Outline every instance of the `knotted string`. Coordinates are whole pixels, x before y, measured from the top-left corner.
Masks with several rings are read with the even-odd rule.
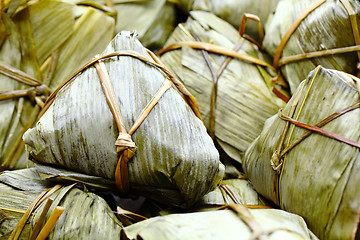
[[[286,86],[287,84],[283,78],[280,72],[280,67],[286,64],[302,60],[331,55],[352,52],[356,51],[359,61],[356,65],[358,77],[360,76],[360,38],[357,21],[357,15],[350,3],[349,0],[340,0],[345,9],[348,13],[351,27],[353,34],[354,41],[355,45],[353,46],[344,47],[313,52],[283,57],[281,59],[281,55],[285,46],[289,40],[292,35],[296,30],[304,19],[311,13],[324,3],[327,1],[325,0],[318,0],[310,6],[301,14],[297,18],[282,38],[280,43],[275,52],[273,62],[273,66],[276,70],[277,68],[278,76],[271,80],[279,85]]]
[[[309,95],[309,93],[312,88],[314,82],[320,70],[321,66],[319,66],[316,71],[310,82],[310,85],[300,106],[296,116],[294,118],[295,111],[299,103],[299,100],[302,95],[303,88],[301,89],[297,96],[295,96],[294,100],[289,112],[289,116],[287,116],[283,113],[282,109],[279,110],[278,115],[280,119],[286,121],[286,124],[277,147],[272,156],[270,160],[270,163],[275,173],[274,180],[273,190],[274,196],[274,201],[278,206],[281,203],[280,198],[280,183],[285,161],[286,159],[286,154],[297,145],[308,137],[313,133],[317,133],[349,145],[360,149],[360,143],[351,140],[334,133],[332,133],[321,128],[333,120],[339,117],[356,109],[360,108],[360,102],[355,103],[343,109],[332,114],[313,126],[308,124],[304,123],[298,121],[304,105]],[[295,127],[295,126],[310,130],[294,140],[290,143]],[[289,133],[288,142],[286,146],[284,146],[285,139],[287,134],[290,127],[290,122],[293,126]],[[352,78],[358,85],[360,80],[353,76]],[[360,89],[358,89],[359,93],[360,95]]]
[[[135,155],[136,147],[135,143],[132,141],[131,136],[141,124],[166,91],[173,85],[177,88],[195,115],[201,120],[201,117],[197,102],[180,81],[176,79],[152,51],[145,49],[153,61],[150,60],[136,52],[129,50],[124,50],[118,51],[102,56],[96,56],[89,62],[73,74],[54,91],[47,100],[39,115],[39,119],[44,114],[54,101],[58,93],[72,82],[76,76],[86,69],[94,65],[99,76],[108,104],[116,122],[119,131],[119,135],[115,142],[116,150],[119,155],[119,160],[116,167],[115,176],[116,184],[120,192],[128,192],[130,188],[127,162]],[[146,63],[155,68],[164,74],[166,78],[159,90],[143,110],[128,133],[125,128],[111,83],[110,78],[104,63],[103,60],[117,56],[125,56],[132,57]]]

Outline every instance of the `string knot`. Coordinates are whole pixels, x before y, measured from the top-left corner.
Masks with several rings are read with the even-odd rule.
[[[32,87],[30,89],[29,87],[26,91],[26,93],[29,98],[32,102],[35,102],[35,98],[37,95],[36,88]]]
[[[44,101],[45,101],[48,96],[50,95],[51,91],[46,85],[40,85],[40,86],[28,88],[26,91],[26,93],[29,98],[32,102],[38,103],[39,100]],[[41,98],[38,98],[39,97]]]
[[[279,151],[275,151],[272,156],[271,159],[271,163],[272,169],[278,173],[279,174],[280,174],[280,170],[282,165],[282,162],[280,162],[280,156],[278,152]]]
[[[35,89],[36,95],[41,96],[42,96],[42,95],[47,97],[48,96],[50,95],[51,91],[48,86],[47,86],[43,84],[44,85],[37,86]]]
[[[127,164],[130,159],[135,155],[136,146],[134,142],[132,141],[131,136],[130,134],[126,133],[122,133],[120,132],[118,137],[115,143],[115,145],[117,148],[117,152],[120,156],[119,155],[119,160],[117,164],[115,174],[115,178],[116,184],[120,192],[125,193],[130,191],[129,179],[128,172],[128,168]]]
[[[128,155],[129,159],[135,154],[136,146],[132,139],[130,135],[126,133],[119,133],[119,135],[115,143],[115,145],[117,148],[117,152],[118,154],[122,152]],[[130,151],[125,151],[125,150],[129,150]]]

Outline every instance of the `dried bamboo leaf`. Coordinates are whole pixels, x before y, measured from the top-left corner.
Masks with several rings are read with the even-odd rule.
[[[215,114],[215,138],[230,157],[240,162],[247,147],[259,134],[266,119],[277,112],[284,103],[271,92],[270,78],[272,73],[268,69],[237,59],[232,59],[218,79],[218,89]],[[205,125],[209,128],[211,94],[214,83],[214,76],[202,52],[184,46],[180,49],[167,52],[161,56],[161,60],[167,65],[172,72],[176,74],[183,83],[196,98],[199,103],[200,109]],[[238,52],[255,58],[265,60],[267,56],[258,51],[255,45],[240,37],[237,31],[229,24],[210,13],[194,11],[185,24],[180,24],[170,37],[166,45],[183,41],[195,41],[195,35],[203,42],[209,42],[228,49],[233,49],[238,44],[242,44]],[[222,55],[209,53],[209,60],[216,74],[227,59]]]
[[[7,30],[12,33],[16,33],[19,39],[20,47],[12,46],[8,50],[4,50],[4,56],[1,60],[6,62],[31,76],[41,83],[42,81],[42,73],[40,70],[38,55],[40,52],[40,57],[44,58],[46,54],[49,55],[49,51],[54,49],[58,46],[52,37],[59,39],[61,44],[62,39],[71,33],[73,22],[72,11],[69,4],[51,1],[41,1],[41,3],[31,4],[15,14],[12,20],[16,26],[9,26]],[[3,124],[7,132],[4,136],[7,140],[3,145],[1,162],[2,168],[23,168],[27,164],[23,150],[24,145],[21,139],[22,134],[30,127],[34,124],[39,108],[32,106],[35,104],[22,98],[7,101],[16,106],[13,111],[4,110],[4,114],[11,116],[11,122]],[[20,64],[13,64],[12,60],[8,58],[7,51],[19,52],[17,54],[11,53],[16,56],[21,53]],[[16,83],[15,80],[8,80],[14,82],[14,89],[27,89],[28,85]],[[70,27],[70,32],[63,34],[65,31],[63,26]],[[44,36],[49,36],[50,42],[42,41],[39,39],[45,39]],[[58,24],[52,21],[54,20],[62,22],[64,24]],[[5,85],[1,90],[10,90]],[[56,9],[50,12],[47,8]],[[1,105],[9,105],[2,102]],[[44,26],[44,20],[47,20]],[[53,18],[54,14],[57,18]]]
[[[193,10],[198,10],[203,11],[210,12],[214,14],[220,18],[228,22],[238,29],[240,25],[242,17],[244,13],[250,13],[256,15],[260,18],[261,22],[265,23],[269,16],[276,7],[279,0],[217,0],[179,0],[179,5],[184,12],[189,12]],[[255,23],[250,22],[245,31],[254,37],[258,36],[258,29]]]
[[[114,5],[118,12],[118,17],[119,21],[117,23],[116,28],[116,32],[124,30],[136,30],[140,37],[144,36],[147,30],[156,18],[165,2],[165,0],[152,0],[150,1],[139,1],[135,3],[130,2],[120,3],[118,7]],[[123,16],[128,16],[128,12],[132,13],[133,18],[129,17],[124,18]]]
[[[2,115],[8,119],[2,122],[1,127],[3,130],[2,135],[2,142],[0,151],[1,155],[1,169],[14,168],[22,168],[26,166],[25,154],[22,154],[23,146],[21,139],[25,127],[26,129],[32,125],[31,121],[35,121],[36,115],[34,118],[32,103],[28,102],[23,99],[16,99],[15,101],[9,100],[0,102]],[[0,55],[1,55],[0,60],[8,63],[13,67],[26,71],[32,76],[39,77],[39,67],[37,63],[36,56],[31,39],[31,28],[27,22],[28,17],[29,17],[27,9],[21,14],[17,14],[12,21],[6,14],[2,14],[3,19],[6,18],[7,27],[7,31],[13,33],[7,38],[10,44],[3,46]],[[1,74],[1,81],[2,83],[1,90],[6,90],[24,89],[26,85],[17,82]],[[18,57],[17,63],[13,60]],[[12,87],[7,87],[10,83]]]
[[[246,207],[242,206],[250,220],[246,219],[238,213],[228,210],[202,212],[182,214],[174,214],[151,218],[123,228],[122,233],[125,239],[137,239],[140,237],[145,240],[156,239],[158,240],[165,239],[234,239],[311,239],[310,234],[303,219],[297,215],[288,213],[284,211],[272,209],[246,209]],[[255,225],[256,229],[252,229],[249,224]]]
[[[113,190],[116,189],[116,185],[115,185],[114,181],[101,177],[97,176],[93,176],[80,173],[59,168],[60,167],[52,167],[43,165],[35,164],[35,166],[42,180],[57,181],[77,182],[84,183],[89,186],[99,189],[109,190]]]
[[[168,2],[170,1],[165,1],[160,11],[156,14],[156,18],[152,22],[145,33],[141,37],[139,34],[139,39],[146,48],[153,49],[157,49],[163,47],[166,41],[175,28],[175,22],[176,10],[173,3]]]
[[[215,205],[219,206],[233,204],[256,205],[262,205],[260,201],[257,193],[249,181],[245,179],[227,179],[222,181],[221,185],[214,190],[204,195],[201,199],[197,204],[197,206],[203,206],[201,207]]]
[[[2,21],[9,33],[0,51],[0,60],[13,68],[20,70],[39,83],[43,83],[47,85],[51,82],[51,87],[56,88],[66,77],[66,73],[71,73],[93,56],[103,50],[113,35],[113,20],[104,14],[89,9],[86,14],[75,24],[76,32],[73,33],[74,20],[73,5],[59,1],[46,0],[42,1],[32,1],[25,5],[20,2],[13,1],[10,6],[17,6],[10,19],[7,14],[1,12]],[[24,168],[28,164],[23,150],[24,146],[21,137],[25,131],[35,123],[40,107],[35,105],[34,101],[29,101],[28,96],[31,92],[28,85],[19,83],[5,75],[0,75],[1,85],[0,91],[5,91],[21,90],[26,96],[0,102],[1,121],[0,132],[0,169]],[[56,67],[57,71],[53,72],[56,65],[54,52],[60,52],[60,61],[64,62]],[[91,31],[102,34],[101,39],[94,37],[88,40]],[[70,51],[75,55],[72,59],[65,60]],[[79,48],[77,44],[82,44],[86,42],[86,50]],[[39,64],[43,63],[47,58],[45,66],[41,69]],[[57,50],[61,44],[61,50]],[[38,98],[37,103],[41,105]]]
[[[169,3],[165,0],[146,0],[144,1],[135,1],[115,2],[114,6],[118,13],[116,28],[116,32],[119,32],[123,30],[128,30],[130,31],[135,30],[139,35],[139,39],[145,47],[158,48],[163,46],[166,40],[174,28],[175,14],[174,4]]]
[[[70,36],[73,31],[74,20],[74,16],[73,11],[74,5],[58,1],[45,0],[39,1],[29,7],[31,26],[32,24],[34,42],[36,50],[38,61],[41,66],[47,58]]]
[[[66,211],[61,215],[47,239],[71,238],[94,239],[119,239],[122,225],[117,219],[115,215],[103,199],[92,193],[86,192],[72,186],[67,186],[60,189],[52,195],[54,201],[46,217],[46,222],[55,208],[59,206],[64,207]],[[34,168],[14,171],[5,171],[0,174],[0,209],[6,213],[8,218],[0,223],[0,239],[7,239],[12,230],[28,207],[37,196],[43,191],[53,185],[52,182],[40,180],[39,176]],[[34,211],[22,232],[19,239],[28,239],[35,223],[41,215],[42,211],[46,204],[44,202]]]
[[[75,7],[74,11],[76,20],[77,19],[83,15],[86,11],[88,7],[91,7],[97,10],[102,12],[107,15],[111,17],[116,21],[117,16],[117,12],[116,11],[109,2],[110,1],[93,0],[89,1],[73,0],[62,0],[65,2],[71,3],[77,6]]]
[[[48,198],[44,207],[41,212],[41,214],[35,223],[30,236],[29,240],[35,240],[41,230],[41,228],[45,220],[46,215],[48,212],[50,207],[53,202],[53,200],[52,198]]]
[[[176,89],[170,88],[164,95],[132,136],[137,148],[135,156],[128,162],[129,177],[131,190],[136,193],[174,205],[187,206],[191,205],[218,184],[222,177],[224,169],[219,160],[219,155],[205,129],[204,125],[195,115]],[[114,145],[119,132],[103,92],[98,75],[94,67],[89,67],[80,74],[68,85],[60,91],[53,102],[34,128],[28,131],[23,137],[32,160],[46,165],[61,166],[70,170],[89,175],[97,176],[114,181],[116,166],[119,159]],[[126,129],[130,129],[136,119],[155,94],[166,79],[165,74],[152,65],[129,56],[118,56],[104,61],[112,83]],[[128,32],[123,32],[116,37],[102,54],[104,55],[121,50],[131,50],[151,59],[149,54],[132,33]]]
[[[113,1],[112,7],[116,12],[116,21],[115,32],[117,33],[124,30],[133,31],[135,30],[138,34],[139,39],[145,47],[152,49],[157,49],[162,47],[173,30],[175,26],[175,20],[176,14],[175,9],[175,5],[169,1],[163,0],[122,0],[118,1]],[[78,0],[66,0],[80,6],[88,4],[98,4],[109,7],[108,1],[104,0],[90,0],[85,2]]]
[[[30,19],[30,10],[29,7],[27,7],[13,17],[13,20],[16,26],[19,31],[21,38],[21,46],[22,50],[21,61],[21,65],[20,69],[41,82],[42,82],[42,76],[36,52],[35,43],[32,35],[33,31]]]
[[[55,71],[50,87],[53,90],[69,77],[74,72],[87,62],[94,56],[104,50],[107,45],[113,37],[114,19],[102,13],[97,11],[92,8],[88,8],[88,10],[79,18],[75,24],[73,33],[59,49],[60,53],[58,61],[59,63]]]
[[[359,45],[355,43],[349,15],[345,9],[341,1],[326,1],[318,7],[302,20],[300,24],[291,35],[282,52],[281,58],[306,53],[343,47]],[[353,74],[356,74],[358,58],[356,52],[348,53],[338,54],[298,61],[286,64],[280,67],[282,74],[289,82],[292,93],[296,90],[301,81],[306,78],[307,74],[319,64],[327,68],[339,70]],[[311,0],[304,0],[300,1],[280,1],[273,18],[267,22],[266,32],[264,40],[264,47],[270,54],[274,55],[282,39],[293,23],[308,7],[315,3]],[[360,2],[351,0],[349,1],[354,9],[357,17],[360,11]],[[358,18],[357,28],[360,22]]]
[[[280,205],[283,209],[303,216],[314,233],[322,239],[354,239],[359,224],[360,192],[358,186],[359,180],[359,148],[317,133],[313,133],[308,136],[309,131],[291,124],[285,133],[287,122],[278,116],[269,118],[261,134],[248,149],[243,164],[246,173],[257,191],[264,196]],[[355,103],[359,104],[359,91],[351,78],[343,72],[318,67],[310,73],[307,79],[302,82],[282,112],[300,122],[316,126],[335,112],[339,112]],[[326,124],[319,125],[322,129],[359,143],[360,135],[360,107],[355,105],[354,109],[348,111]],[[282,164],[280,176],[270,167]],[[289,146],[295,146],[286,153],[282,156],[281,152]],[[290,113],[294,108],[294,114]],[[285,140],[281,141],[283,135]],[[279,196],[276,191],[278,188]]]
[[[1,165],[0,169],[8,168],[11,165],[16,165],[12,161],[12,157],[14,146],[16,149],[16,141],[20,138],[19,134],[21,131],[22,122],[20,120],[24,105],[24,99],[16,101],[8,100],[0,102],[0,118],[1,122],[0,129],[0,159]],[[5,61],[12,66],[19,69],[21,68],[21,48],[22,41],[20,33],[19,33],[15,24],[6,14],[1,13],[1,16],[6,27],[6,31],[13,34],[8,35],[0,51],[0,61]],[[1,91],[6,91],[20,89],[24,86],[5,75],[0,75],[1,83]],[[25,164],[20,162],[20,167]]]

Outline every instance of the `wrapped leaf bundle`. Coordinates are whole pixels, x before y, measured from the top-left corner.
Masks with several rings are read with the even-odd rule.
[[[162,60],[166,66],[182,80],[184,84],[199,102],[200,110],[205,124],[208,128],[209,133],[220,145],[230,157],[240,162],[246,149],[259,134],[266,119],[276,113],[280,107],[285,103],[271,92],[270,79],[272,75],[271,66],[265,61],[266,55],[262,54],[254,44],[239,36],[238,32],[231,25],[210,13],[199,11],[193,11],[185,24],[179,24],[167,42],[165,48],[159,51]]]
[[[267,237],[266,239],[317,239],[310,237],[314,236],[309,231],[304,220],[299,216],[281,210],[269,209],[248,209],[242,205],[230,205],[230,210],[226,210],[203,212],[180,214],[173,214],[165,216],[155,217],[126,227],[122,229],[122,237],[125,239],[142,239],[146,240],[155,239],[159,240],[166,239],[207,239],[260,239]]]
[[[42,164],[65,168],[76,172],[115,181],[121,192],[131,192],[164,202],[168,204],[184,207],[190,206],[218,184],[224,173],[224,167],[219,161],[219,155],[201,120],[196,101],[187,91],[182,84],[171,75],[152,52],[146,50],[131,32],[124,31],[117,35],[102,54],[76,73],[60,88],[51,96],[42,116],[35,127],[27,131],[23,137],[31,160]]]
[[[212,191],[203,196],[196,206],[220,206],[232,204],[257,205],[263,205],[260,201],[257,193],[251,184],[247,179],[242,179],[227,179],[222,181],[220,185]]]
[[[118,13],[117,19],[118,19],[115,30],[119,32],[123,30],[136,30],[139,35],[139,39],[145,47],[153,49],[161,48],[165,43],[168,38],[175,27],[175,6],[171,1],[163,0],[138,0],[132,1],[124,0],[114,5],[114,6]]]
[[[92,193],[83,191],[77,188],[73,185],[60,187],[56,185],[53,192],[50,196],[51,200],[47,203],[46,198],[29,216],[29,220],[23,223],[25,224],[21,232],[18,224],[23,216],[27,214],[27,209],[37,198],[41,193],[49,188],[55,186],[51,182],[40,180],[39,176],[34,168],[14,171],[5,171],[0,174],[0,213],[1,217],[0,230],[0,239],[12,239],[18,234],[20,239],[34,239],[37,235],[37,230],[41,230],[36,223],[42,221],[46,223],[56,207],[62,207],[66,209],[60,216],[47,239],[119,239],[121,229],[123,225],[117,218],[104,200],[98,196]],[[45,215],[45,219],[40,215]]]
[[[357,74],[358,64],[360,57],[359,48],[360,42],[359,29],[360,19],[360,2],[352,0],[343,0],[339,1],[331,0],[319,0],[315,2],[312,0],[284,0],[279,2],[275,14],[267,24],[266,28],[266,32],[263,44],[266,50],[272,55],[274,55],[274,67],[281,71],[282,75],[288,82],[292,93],[294,92],[302,80],[306,78],[307,74],[319,64],[327,68],[339,70],[353,74]]]
[[[273,201],[283,209],[301,215],[307,222],[311,230],[322,239],[354,239],[358,229],[360,209],[360,190],[358,186],[360,179],[360,156],[359,152],[360,144],[360,110],[359,96],[360,82],[358,78],[340,71],[324,69],[320,66],[308,74],[308,78],[302,82],[284,109],[274,116],[268,119],[261,134],[248,149],[243,164],[244,170],[257,191],[264,196]]]
[[[115,1],[101,0],[91,0],[87,1],[77,0],[66,0],[81,6],[92,6],[101,9],[112,9],[116,17],[115,33],[125,30],[131,31],[135,30],[138,34],[138,38],[144,46],[154,50],[162,47],[175,27],[175,19],[176,15],[174,1],[162,0],[119,0]]]
[[[21,2],[21,6],[17,6],[21,1],[6,1],[1,9],[0,33],[1,37],[0,44],[0,154],[0,170],[26,167],[26,158],[23,150],[24,144],[21,138],[24,132],[33,125],[46,97],[72,73],[86,62],[94,55],[104,50],[106,46],[113,36],[114,19],[91,8],[87,8],[83,15],[75,21],[74,11],[74,5],[59,1],[44,0],[44,1]],[[86,44],[86,49],[78,46]]]
[[[244,13],[249,13],[258,16],[261,22],[265,22],[272,11],[274,11],[279,0],[218,0],[179,0],[179,4],[180,8],[186,12],[189,12],[193,10],[198,10],[210,12],[233,25],[236,29],[240,26],[241,18]],[[250,23],[250,24],[247,28],[247,32],[254,37],[259,35],[258,26],[255,24]]]

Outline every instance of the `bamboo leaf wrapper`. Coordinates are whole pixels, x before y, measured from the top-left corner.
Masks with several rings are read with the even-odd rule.
[[[119,239],[122,225],[117,219],[115,215],[105,201],[105,200],[94,194],[79,189],[71,185],[69,186],[64,186],[50,196],[53,200],[45,220],[47,220],[56,206],[63,206],[65,210],[56,223],[49,235],[47,239],[71,238],[94,239]],[[1,221],[0,226],[0,239],[7,239],[19,220],[30,205],[37,197],[41,192],[55,185],[55,183],[41,180],[37,172],[34,168],[12,171],[3,171],[0,175],[0,209],[6,214],[6,218]],[[45,205],[44,201],[31,215],[20,235],[19,239],[29,239],[31,232],[34,227],[35,223],[39,218]]]
[[[179,5],[185,12],[189,12],[194,10],[199,11],[203,11],[210,12],[233,25],[235,28],[239,28],[242,17],[244,13],[250,13],[256,15],[260,18],[261,22],[265,23],[268,18],[269,14],[275,9],[277,4],[279,0],[217,0],[179,0]],[[250,23],[247,28],[247,32],[254,37],[258,37],[258,29],[256,24]]]
[[[215,122],[214,131],[215,139],[230,157],[240,162],[246,149],[259,134],[266,119],[276,113],[279,108],[285,103],[271,92],[270,79],[273,73],[268,68],[235,58],[228,58],[229,62],[221,72],[222,67],[227,60],[225,55],[208,52],[210,62],[217,76],[217,95],[215,107]],[[231,50],[237,48],[235,52],[266,62],[267,56],[258,50],[256,46],[245,39],[240,37],[236,29],[210,12],[193,11],[185,24],[179,24],[164,47],[169,46],[178,42],[210,43]],[[210,132],[211,101],[212,91],[215,84],[214,75],[209,67],[202,50],[194,49],[187,46],[183,46],[178,49],[166,52],[161,55],[161,59],[169,68],[184,84],[199,102],[199,107],[205,124]]]
[[[75,5],[63,1],[45,0],[41,1],[21,2],[14,0],[9,2],[10,6],[6,4],[1,10],[2,23],[5,28],[4,40],[0,46],[0,63],[1,67],[0,82],[0,113],[1,117],[0,134],[0,169],[16,169],[26,167],[29,163],[26,158],[22,136],[26,130],[34,125],[39,111],[50,92],[56,88],[74,71],[90,59],[93,55],[102,51],[110,41],[113,36],[114,20],[106,15],[92,8],[87,8],[79,19],[75,19],[74,12]],[[23,76],[27,79],[31,78],[31,82],[20,81]],[[87,50],[80,46],[87,45]]]
[[[265,36],[263,44],[266,50],[272,55],[279,55],[274,57],[274,65],[278,65],[279,69],[289,83],[292,94],[296,90],[301,81],[306,78],[308,73],[318,65],[322,65],[326,68],[334,69],[357,75],[357,64],[359,61],[359,53],[355,51],[338,54],[333,54],[290,62],[284,62],[286,57],[326,50],[330,50],[358,45],[360,44],[360,40],[356,40],[359,36],[358,30],[360,22],[360,5],[359,1],[346,0],[342,1],[329,0],[325,1],[313,1],[309,0],[293,1],[280,1],[273,17],[267,22]],[[279,52],[279,47],[288,32],[296,21],[300,16],[305,16],[299,23],[290,36],[283,49]],[[347,1],[351,5],[349,9],[344,6]],[[350,16],[353,10],[354,15]],[[318,6],[313,9],[312,6]]]
[[[128,168],[131,191],[173,205],[185,207],[191,205],[218,184],[222,177],[224,168],[219,161],[219,155],[201,120],[197,118],[176,89],[171,87],[162,97],[132,136],[137,148],[135,155],[128,163]],[[38,163],[66,168],[70,170],[114,180],[115,170],[118,160],[118,156],[114,145],[119,133],[105,97],[95,67],[89,67],[82,72],[68,85],[59,91],[54,101],[50,106],[34,128],[25,133],[24,140],[31,159]],[[129,130],[140,113],[152,98],[166,79],[165,75],[158,69],[152,65],[141,61],[131,56],[120,56],[103,60],[109,74],[124,123],[125,128]],[[131,32],[122,32],[114,38],[102,55],[121,50],[131,50],[151,59],[145,49]]]
[[[360,119],[359,96],[360,92],[356,84],[350,76],[342,72],[323,68],[319,66],[309,74],[308,78],[302,82],[282,112],[283,113],[268,119],[262,132],[248,149],[243,164],[244,170],[257,191],[264,196],[278,204],[283,209],[304,216],[311,230],[322,239],[354,239],[358,226],[360,204],[359,175]],[[299,122],[314,126],[318,126],[323,130],[342,137],[348,140],[349,144],[322,134],[310,131],[284,120],[284,115],[292,118]],[[332,115],[337,117],[328,122]],[[285,151],[289,146],[289,151]]]
[[[247,239],[259,236],[268,239],[311,239],[310,234],[303,219],[297,215],[288,213],[284,211],[272,209],[248,209],[244,206],[232,206],[239,211],[225,210],[193,213],[181,214],[174,214],[152,218],[132,225],[124,228],[122,232],[124,239],[136,239],[140,237],[145,240],[158,239],[177,239],[181,240],[188,239]]]

